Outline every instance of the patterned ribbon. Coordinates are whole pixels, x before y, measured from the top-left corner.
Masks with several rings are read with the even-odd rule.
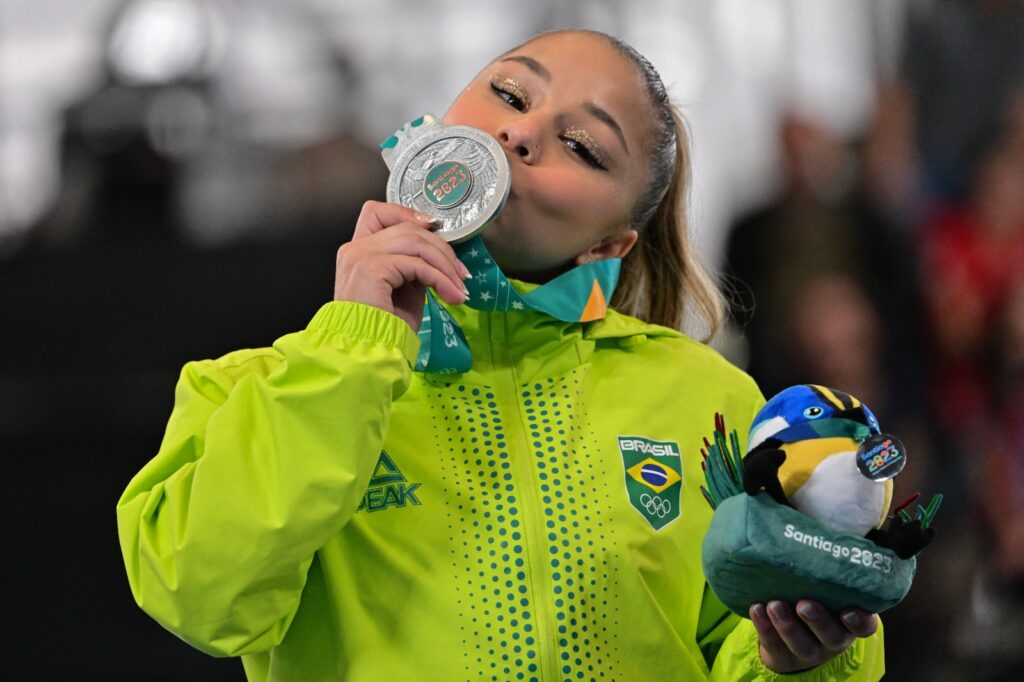
[[[618,282],[622,259],[608,259],[580,265],[528,293],[519,294],[492,259],[479,235],[468,241],[454,246],[456,254],[474,276],[465,282],[470,295],[465,305],[484,311],[511,311],[538,310],[564,322],[586,322],[603,318],[606,314],[609,300]],[[421,344],[415,370],[429,373],[448,374],[467,372],[472,364],[472,355],[461,328],[428,289],[419,335]]]

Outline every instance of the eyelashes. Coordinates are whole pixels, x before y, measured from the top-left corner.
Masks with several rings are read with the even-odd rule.
[[[566,130],[560,137],[571,149],[582,157],[591,165],[602,170],[606,170],[607,168],[595,142],[591,136],[584,130],[574,126]]]
[[[527,111],[530,105],[530,101],[528,96],[525,91],[518,82],[511,78],[502,78],[498,76],[493,76],[491,82],[491,87],[498,97],[502,99],[511,106],[519,111]]]
[[[607,169],[599,146],[590,134],[585,130],[576,126],[572,126],[559,135],[559,139],[588,165],[599,170],[606,171]],[[490,85],[495,95],[517,111],[524,112],[528,111],[531,103],[528,95],[521,85],[515,79],[494,75],[491,80]]]

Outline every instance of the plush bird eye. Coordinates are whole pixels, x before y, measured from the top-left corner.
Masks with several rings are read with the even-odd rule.
[[[812,406],[805,409],[803,413],[804,417],[810,419],[815,419],[821,417],[824,413],[824,409],[819,406]]]

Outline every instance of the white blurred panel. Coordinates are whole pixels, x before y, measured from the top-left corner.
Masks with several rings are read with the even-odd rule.
[[[328,22],[335,43],[351,61],[359,74],[359,88],[354,94],[357,100],[349,109],[357,119],[358,127],[367,138],[377,143],[405,122],[426,112],[441,115],[460,90],[491,58],[519,43],[539,29],[538,14],[543,8],[543,3],[503,0],[485,3],[468,3],[449,0],[427,3],[404,0],[383,0],[373,3],[334,3],[316,0],[315,5]]]
[[[334,62],[334,51],[325,29],[314,14],[294,5],[266,1],[222,8],[221,19],[229,28],[215,83],[233,133],[260,144],[292,146],[311,143],[335,131],[342,122],[342,84]]]
[[[786,26],[786,6],[783,0],[720,0],[710,4],[712,11],[712,26],[726,61],[737,73],[753,77],[772,74],[784,57],[787,39]]]
[[[876,61],[873,54],[871,3],[851,0],[788,0],[791,4],[792,44],[789,67],[791,74],[787,105],[843,136],[855,135],[863,130],[873,104]]]
[[[428,110],[441,115],[460,89],[490,59],[541,30],[576,25],[612,32],[632,43],[655,64],[691,125],[694,169],[693,226],[700,250],[714,262],[719,258],[725,230],[735,215],[768,197],[778,180],[777,129],[782,112],[794,108],[844,134],[859,131],[871,109],[876,64],[891,62],[899,37],[880,29],[895,12],[884,0],[602,0],[496,0],[492,2],[381,0],[372,3],[347,0],[194,0],[195,6],[222,19],[208,26],[206,59],[219,54],[214,111],[205,112],[183,100],[155,113],[157,142],[169,150],[194,148],[196,140],[180,135],[172,112],[181,111],[208,127],[216,125],[262,146],[303,144],[344,125],[373,145],[402,123]],[[0,0],[0,225],[30,221],[48,201],[57,175],[57,122],[60,109],[95,86],[101,74],[105,33],[117,0]],[[149,0],[160,11],[136,21],[145,29],[114,41],[115,52],[137,55],[130,61],[143,80],[194,62],[196,28],[180,10],[182,0]],[[161,11],[164,22],[177,16],[175,31],[155,29]],[[338,64],[347,65],[346,80],[339,81]],[[872,33],[880,34],[881,45],[873,45]],[[17,195],[17,209],[7,197]]]
[[[206,29],[204,16],[194,3],[180,0],[152,0],[129,6],[112,31],[106,46],[107,56],[127,82],[144,85],[163,83],[197,70],[201,67],[206,49]]]
[[[36,118],[35,124],[18,126],[11,130],[0,129],[0,257],[14,245],[31,223],[43,213],[55,196],[59,177],[57,140],[53,132],[57,124],[47,119],[46,111],[25,111]]]
[[[102,53],[99,37],[114,0],[78,0],[72,3],[53,0],[0,0],[0,249],[11,242],[46,210],[55,195],[59,176],[58,156],[59,112],[65,105],[88,90],[100,78]]]

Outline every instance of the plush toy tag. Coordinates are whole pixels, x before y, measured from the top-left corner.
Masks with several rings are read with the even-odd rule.
[[[857,466],[861,473],[870,480],[877,481],[884,481],[895,477],[904,469],[907,459],[906,449],[902,442],[895,436],[885,433],[871,436],[861,442],[857,451]]]

